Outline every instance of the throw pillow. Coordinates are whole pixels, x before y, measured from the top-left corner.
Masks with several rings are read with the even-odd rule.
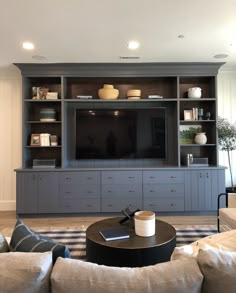
[[[1,234],[0,235],[0,253],[7,252],[9,251],[9,248],[8,243],[5,237]]]
[[[53,259],[53,263],[56,261],[57,257],[61,256],[61,257],[65,258],[66,257],[70,257],[70,252],[66,246],[60,243],[58,243],[48,237],[43,236],[31,229],[26,225],[19,219],[18,219],[15,226],[14,231],[13,231],[10,243],[10,250],[12,251],[31,252],[41,252],[52,251]]]
[[[226,292],[228,293],[235,292],[236,284],[236,252],[231,252],[214,249],[208,249],[206,250],[200,249],[198,255],[197,260],[201,271],[204,276],[203,287],[202,292],[207,293],[211,292],[218,293]]]
[[[25,293],[27,292],[48,293],[50,292],[50,276],[52,268],[52,252],[36,253],[10,252],[6,253],[0,253],[0,291],[6,293],[18,292]]]
[[[114,293],[146,292],[171,293],[200,293],[203,279],[202,275],[195,259],[191,259],[171,261],[154,265],[137,268],[117,267],[110,267],[93,263],[72,259],[66,259],[58,258],[51,274],[51,286],[52,292],[59,293],[69,292],[74,293],[80,292],[81,293]]]

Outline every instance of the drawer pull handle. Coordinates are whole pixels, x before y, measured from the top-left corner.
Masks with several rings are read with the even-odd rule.
[[[87,177],[88,180],[94,179],[91,177]]]
[[[151,179],[155,179],[157,177],[153,176],[148,177]]]
[[[170,176],[171,179],[175,179],[177,177],[175,176]]]
[[[151,193],[156,192],[153,190],[148,191]]]
[[[131,190],[127,191],[130,193],[134,193],[136,191]]]
[[[66,180],[71,180],[71,178],[70,177],[66,177]]]
[[[172,206],[172,207],[177,205],[173,203],[171,203],[170,206]]]
[[[111,179],[113,178],[110,176],[106,178]]]
[[[171,190],[171,192],[176,192],[176,190]]]
[[[135,179],[135,177],[131,176],[127,177],[130,179]]]
[[[111,204],[106,206],[111,207],[114,205]]]
[[[87,207],[92,207],[92,205],[90,204],[88,204]]]

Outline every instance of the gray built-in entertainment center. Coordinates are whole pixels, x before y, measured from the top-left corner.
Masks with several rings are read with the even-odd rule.
[[[123,208],[152,210],[156,212],[178,212],[182,213],[203,212],[216,212],[217,195],[225,190],[225,168],[218,165],[217,120],[217,73],[223,63],[72,63],[70,64],[14,64],[21,70],[22,78],[23,119],[22,128],[22,167],[16,170],[17,187],[16,208],[18,214],[106,213],[120,212]],[[100,99],[97,92],[105,84],[112,85],[119,90],[118,99]],[[203,144],[194,143],[193,131],[206,133],[207,142]],[[141,99],[127,99],[127,91],[134,89],[141,90]],[[188,97],[188,88],[201,88],[201,97]],[[189,165],[189,153],[193,159]],[[202,115],[196,116],[196,110]]]

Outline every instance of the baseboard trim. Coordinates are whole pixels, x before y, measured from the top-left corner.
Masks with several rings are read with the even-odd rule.
[[[1,201],[0,199],[0,211],[16,211],[16,201]]]

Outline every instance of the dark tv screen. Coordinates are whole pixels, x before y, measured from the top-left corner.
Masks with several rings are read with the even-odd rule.
[[[93,109],[76,109],[76,159],[130,159],[134,158],[138,159],[157,158],[166,159],[166,119],[165,108],[158,108],[156,109]]]

